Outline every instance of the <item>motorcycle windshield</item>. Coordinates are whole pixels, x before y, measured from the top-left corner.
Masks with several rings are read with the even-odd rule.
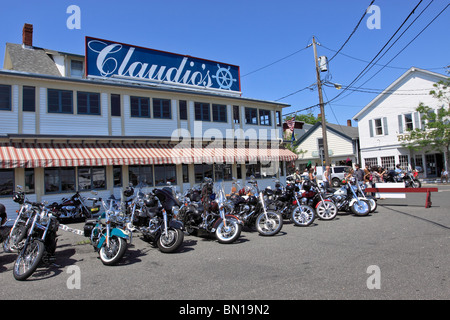
[[[171,210],[173,206],[178,206],[180,207],[181,205],[177,198],[173,195],[173,193],[172,189],[168,187],[165,187],[161,189],[155,189],[155,195],[157,196],[161,203],[163,207],[166,211]]]

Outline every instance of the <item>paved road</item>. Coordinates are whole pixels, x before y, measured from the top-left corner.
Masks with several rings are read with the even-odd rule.
[[[380,200],[378,210],[370,216],[364,217],[342,214],[332,221],[318,221],[309,227],[302,229],[286,222],[280,234],[274,237],[260,237],[257,232],[244,231],[239,242],[229,245],[222,245],[207,237],[186,236],[181,252],[173,254],[164,254],[136,236],[122,263],[114,267],[103,266],[90,245],[83,243],[87,239],[71,233],[60,231],[57,253],[57,262],[61,267],[41,268],[26,282],[19,282],[13,279],[12,268],[16,255],[0,253],[0,299],[49,299],[53,300],[86,299],[129,299],[246,300],[363,299],[450,299],[450,186],[439,186],[440,192],[432,194],[433,207],[425,210],[425,194],[408,194],[406,199],[392,199]],[[77,266],[80,274],[80,288],[69,289],[70,285],[79,284],[73,280],[75,274],[71,266]],[[83,229],[81,224],[73,224],[72,227]]]

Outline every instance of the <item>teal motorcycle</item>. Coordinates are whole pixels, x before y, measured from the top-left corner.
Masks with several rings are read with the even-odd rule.
[[[99,217],[97,220],[87,220],[84,227],[84,235],[90,239],[90,241],[94,248],[99,254],[100,259],[104,265],[116,265],[122,258],[126,251],[128,242],[132,241],[132,231],[126,227],[128,220],[126,213],[121,202],[112,198],[105,201],[101,198],[89,198],[88,200],[94,201],[94,206],[98,200],[101,202],[105,210]]]

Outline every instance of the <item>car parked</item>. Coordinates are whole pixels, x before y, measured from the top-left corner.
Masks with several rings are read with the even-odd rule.
[[[338,187],[341,185],[341,181],[344,180],[345,177],[349,171],[350,167],[348,166],[331,166],[330,168],[331,178],[330,183],[332,187]],[[316,176],[317,180],[322,180],[323,170],[325,170],[325,167],[318,166],[316,169]]]

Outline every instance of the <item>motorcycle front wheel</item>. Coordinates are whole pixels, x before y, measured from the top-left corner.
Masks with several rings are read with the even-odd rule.
[[[320,201],[316,208],[316,212],[318,217],[323,220],[331,220],[335,218],[337,214],[338,210],[337,207],[334,202],[330,201]]]
[[[127,247],[127,243],[125,239],[118,237],[114,236],[109,238],[109,249],[105,242],[100,250],[99,255],[101,260],[104,265],[110,265],[108,266],[114,265],[118,263],[125,253]]]
[[[227,218],[226,221],[226,227],[223,220],[222,220],[216,229],[215,234],[217,239],[219,243],[226,244],[232,243],[238,239],[241,233],[242,229],[242,225],[239,224],[235,219],[231,219]]]
[[[296,226],[305,227],[303,226],[308,226],[314,221],[315,217],[315,212],[313,208],[307,205],[302,205],[299,207],[297,206],[292,212],[291,219]]]
[[[421,182],[419,181],[421,180],[415,179],[411,181],[411,187],[414,188],[420,188],[421,186]]]
[[[167,235],[163,232],[158,239],[157,244],[158,247],[160,251],[166,253],[170,253],[175,251],[182,245],[184,238],[184,234],[182,230],[178,229],[173,229],[171,228],[167,230]]]
[[[350,208],[353,214],[357,215],[358,216],[365,216],[369,214],[370,212],[370,205],[368,201],[367,200],[359,199],[359,201],[355,201]]]
[[[21,281],[25,280],[32,275],[37,268],[43,256],[44,252],[44,242],[37,240],[33,240],[21,251],[16,260],[13,269],[13,274],[15,279]]]
[[[20,224],[18,223],[12,232],[11,232],[3,243],[3,249],[5,253],[11,253],[16,252],[21,249],[18,246],[21,241],[25,238],[27,234],[27,230],[25,224],[21,223]]]
[[[283,220],[282,215],[272,211],[267,211],[267,213],[266,214],[262,213],[257,217],[256,222],[256,228],[259,233],[264,236],[272,236],[276,234],[282,229],[283,224]]]

